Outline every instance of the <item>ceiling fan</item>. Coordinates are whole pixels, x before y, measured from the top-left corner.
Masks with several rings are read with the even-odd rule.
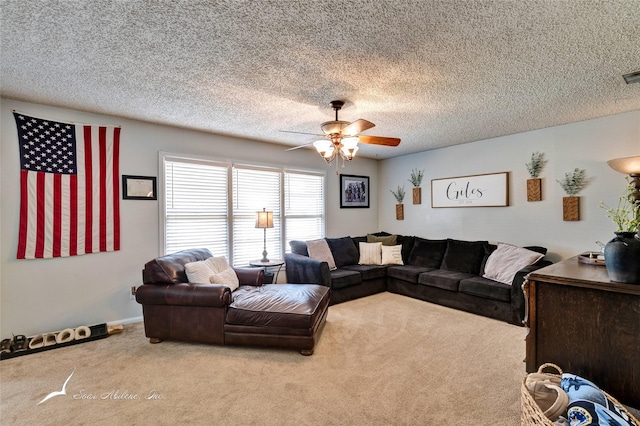
[[[329,103],[332,108],[335,112],[335,120],[325,122],[321,124],[321,129],[323,134],[313,134],[324,138],[315,142],[287,149],[287,151],[293,150],[308,146],[313,145],[326,162],[330,164],[339,154],[343,161],[344,168],[344,160],[348,162],[352,160],[358,150],[357,142],[369,144],[388,146],[399,146],[401,139],[395,138],[364,135],[358,134],[375,126],[372,122],[363,119],[359,119],[353,122],[342,121],[338,119],[338,111],[343,107],[345,102],[340,100],[334,100]],[[284,132],[306,134],[312,134],[314,133],[308,133],[289,131],[282,131]]]

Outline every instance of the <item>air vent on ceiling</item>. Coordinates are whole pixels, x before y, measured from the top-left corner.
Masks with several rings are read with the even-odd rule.
[[[626,74],[622,76],[627,84],[638,83],[640,83],[640,71],[637,71],[632,73]]]

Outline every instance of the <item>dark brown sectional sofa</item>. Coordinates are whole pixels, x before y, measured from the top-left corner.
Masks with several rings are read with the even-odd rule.
[[[325,238],[338,268],[330,272],[327,262],[308,257],[306,243],[302,241],[290,241],[292,252],[285,255],[287,283],[308,283],[324,285],[331,288],[330,305],[382,292],[387,291],[504,321],[521,326],[524,318],[525,300],[521,286],[527,274],[552,263],[543,259],[517,272],[511,285],[506,284],[483,277],[485,262],[497,246],[486,241],[467,241],[452,239],[432,240],[414,236],[396,235],[396,245],[402,245],[402,257],[404,265],[359,265],[359,242],[367,242],[367,237]],[[531,246],[526,249],[546,254],[545,247]],[[380,237],[392,235],[384,231],[372,235]]]

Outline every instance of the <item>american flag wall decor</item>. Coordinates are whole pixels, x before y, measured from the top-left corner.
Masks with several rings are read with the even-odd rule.
[[[20,214],[17,259],[27,259],[64,257],[106,251],[120,250],[119,179],[119,151],[120,127],[76,124],[31,117],[14,111],[18,135],[20,155]]]

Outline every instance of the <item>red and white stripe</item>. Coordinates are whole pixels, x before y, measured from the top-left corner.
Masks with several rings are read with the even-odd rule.
[[[120,250],[119,185],[119,149],[120,127],[75,125],[77,170],[77,175],[40,172],[21,170],[20,181],[21,196],[19,237],[17,255],[17,259],[64,257],[104,251]]]

